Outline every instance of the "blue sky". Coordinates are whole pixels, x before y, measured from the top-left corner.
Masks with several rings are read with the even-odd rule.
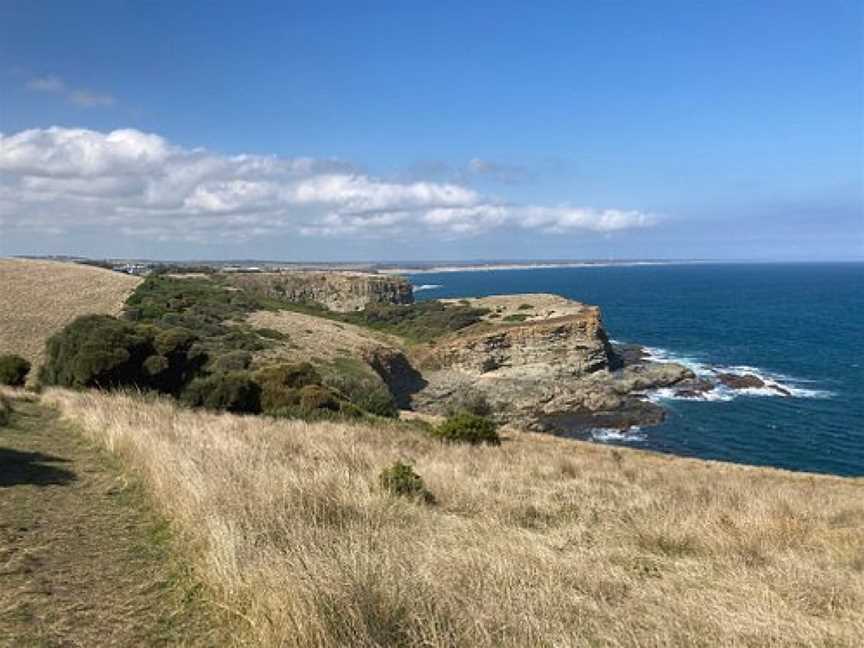
[[[5,2],[0,12],[0,254],[47,253],[176,258],[383,259],[707,257],[818,260],[864,258],[864,63],[861,2],[725,2],[347,3]]]

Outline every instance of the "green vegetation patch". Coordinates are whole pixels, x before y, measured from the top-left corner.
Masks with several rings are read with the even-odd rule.
[[[362,311],[345,314],[344,320],[352,323],[397,335],[413,342],[428,342],[444,335],[458,331],[478,323],[489,310],[462,304],[445,304],[439,301],[425,301],[407,305],[371,304]]]
[[[198,372],[208,358],[199,345],[197,336],[185,329],[175,328],[161,329],[151,325],[128,322],[104,315],[88,315],[76,319],[48,340],[46,347],[46,361],[40,373],[40,379],[43,384],[77,388],[94,387],[108,389],[123,387],[134,387],[177,395]]]
[[[529,316],[529,315],[522,313],[515,313],[506,316],[501,320],[504,322],[522,322],[526,320]]]
[[[28,374],[31,368],[30,362],[18,355],[11,354],[7,355],[0,355],[0,385],[14,386],[17,387],[24,385]]]
[[[411,498],[422,502],[431,504],[436,501],[431,492],[427,489],[421,476],[416,473],[410,465],[398,461],[381,471],[379,478],[379,483],[382,490],[390,495]]]
[[[474,445],[484,444],[495,445],[500,445],[500,438],[497,432],[497,426],[495,422],[488,418],[467,412],[461,412],[450,417],[433,431],[433,435],[442,440],[453,443],[466,443]]]

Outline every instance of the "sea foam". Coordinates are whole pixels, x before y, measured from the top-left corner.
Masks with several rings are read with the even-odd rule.
[[[644,348],[647,360],[657,362],[672,362],[683,365],[692,371],[697,377],[711,380],[715,385],[713,390],[685,396],[677,395],[678,388],[660,388],[647,394],[649,400],[655,402],[665,400],[730,401],[740,396],[763,397],[828,398],[834,395],[831,391],[813,388],[805,385],[812,385],[813,381],[790,376],[747,365],[714,365],[690,356],[676,353],[662,348],[645,346]],[[717,381],[716,376],[720,373],[728,373],[740,375],[747,374],[755,376],[764,383],[765,387],[733,389]],[[786,397],[780,390],[784,390],[790,394]]]

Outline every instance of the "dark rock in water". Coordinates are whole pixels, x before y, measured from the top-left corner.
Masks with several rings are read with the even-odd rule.
[[[643,346],[636,344],[612,344],[613,353],[618,357],[623,367],[642,363],[649,357]]]
[[[792,393],[787,389],[778,385],[769,385],[768,387],[774,391],[782,395],[787,397],[791,397]]]
[[[699,378],[694,380],[683,383],[681,383],[675,393],[675,396],[681,398],[697,398],[707,392],[711,391],[716,387],[713,383],[707,380]]]
[[[541,431],[566,436],[583,436],[588,434],[591,429],[602,428],[608,428],[624,430],[634,427],[652,426],[662,423],[665,419],[666,413],[664,409],[657,405],[648,401],[634,400],[628,401],[617,409],[610,411],[593,411],[586,409],[581,409],[570,412],[562,412],[543,416],[538,419],[538,427]]]
[[[743,374],[721,373],[717,372],[716,375],[719,382],[733,389],[762,388],[766,386],[763,380],[756,376],[751,374]]]

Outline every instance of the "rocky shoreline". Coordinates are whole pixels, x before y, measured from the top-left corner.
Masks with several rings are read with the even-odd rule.
[[[781,386],[768,384],[756,375],[718,370],[709,376],[698,374],[680,363],[659,361],[640,345],[611,343],[603,327],[599,308],[552,295],[524,294],[461,300],[489,311],[487,326],[457,334],[412,354],[411,361],[422,374],[424,385],[410,396],[411,408],[421,412],[441,415],[465,402],[484,402],[500,421],[533,430],[572,436],[588,436],[597,428],[621,430],[657,425],[665,420],[666,410],[650,397],[656,390],[669,390],[677,398],[703,398],[714,390],[770,389],[783,397],[791,394]]]

